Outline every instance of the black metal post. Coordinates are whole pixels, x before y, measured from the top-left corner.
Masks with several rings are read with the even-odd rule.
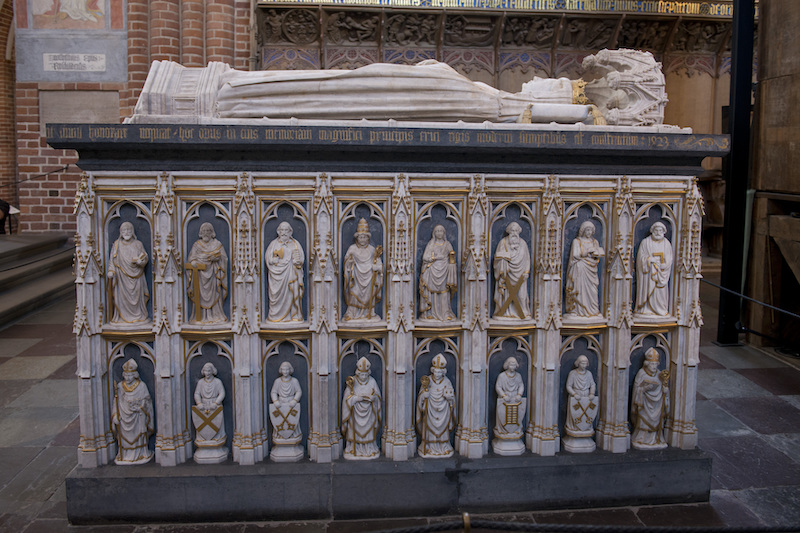
[[[730,120],[731,150],[723,166],[726,180],[726,187],[721,274],[721,286],[738,293],[742,290],[745,225],[750,222],[745,219],[746,205],[746,194],[749,180],[752,77],[755,8],[753,0],[734,0],[732,39],[732,55],[730,105]],[[720,295],[717,343],[725,345],[739,344],[737,325],[741,316],[741,300],[739,296],[722,291]]]

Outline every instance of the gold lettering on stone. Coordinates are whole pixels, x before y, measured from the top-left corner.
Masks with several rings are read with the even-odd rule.
[[[189,141],[193,139],[194,130],[190,128],[180,127],[178,129],[178,136],[180,141],[184,142]]]
[[[348,129],[319,130],[319,140],[335,143],[339,142],[362,141],[363,139],[362,131],[354,128],[346,128]]]
[[[370,131],[370,145],[379,142],[392,142],[396,143],[411,142],[414,140],[414,133],[410,131],[381,130],[377,131]]]
[[[565,133],[551,132],[520,132],[520,141],[522,144],[539,146],[544,145],[550,145],[554,144],[559,145],[563,145],[567,144],[567,137]]]
[[[145,140],[153,141],[162,140],[169,140],[171,136],[171,131],[169,127],[142,127],[139,131],[140,139]]]
[[[96,126],[88,125],[88,135],[91,140],[106,140],[127,139],[127,130],[109,126]]]
[[[471,139],[470,132],[448,132],[448,137],[450,142],[456,144],[469,143]]]

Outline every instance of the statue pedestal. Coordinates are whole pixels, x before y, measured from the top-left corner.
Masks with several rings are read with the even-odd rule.
[[[193,455],[194,461],[199,464],[217,464],[225,462],[228,459],[229,451],[227,447],[213,446],[203,446],[196,449]]]
[[[279,444],[275,443],[270,452],[270,460],[276,462],[284,463],[289,462],[297,462],[304,458],[304,447],[295,443],[291,444]]]
[[[596,446],[594,440],[590,437],[585,437],[581,438],[565,435],[561,440],[565,451],[572,453],[590,453],[596,450]]]
[[[522,455],[526,450],[521,438],[517,440],[512,440],[496,439],[498,438],[492,440],[492,450],[495,454],[503,456],[513,456]]]

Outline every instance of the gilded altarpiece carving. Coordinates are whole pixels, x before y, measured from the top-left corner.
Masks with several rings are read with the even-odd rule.
[[[664,435],[670,447],[695,447],[694,402],[699,332],[700,224],[704,206],[692,178],[665,176],[431,173],[175,172],[124,172],[85,174],[76,199],[76,330],[80,395],[98,400],[81,404],[80,465],[97,466],[115,461],[118,438],[112,426],[112,401],[124,362],[133,359],[155,405],[152,450],[159,465],[175,465],[192,460],[197,432],[191,416],[194,393],[205,363],[212,362],[226,393],[222,406],[227,446],[237,464],[269,462],[275,424],[268,409],[275,381],[281,379],[300,389],[297,420],[301,451],[275,457],[329,462],[342,458],[347,443],[342,420],[343,395],[366,362],[381,396],[374,438],[380,455],[395,461],[417,457],[421,443],[419,398],[434,367],[443,368],[454,392],[447,442],[458,456],[476,458],[489,454],[498,424],[496,384],[500,373],[520,377],[525,405],[517,419],[507,405],[501,426],[524,443],[524,452],[550,456],[561,450],[565,420],[565,380],[582,355],[596,383],[598,401],[593,438],[598,448],[622,454],[630,447],[630,389],[646,349],[656,348],[669,375],[670,404]],[[109,260],[124,223],[130,223],[148,258],[143,272],[148,320],[122,326],[113,320],[113,296],[108,279]],[[668,275],[669,312],[665,316],[636,313],[637,251],[655,223],[662,222],[675,259]],[[592,226],[591,238],[604,252],[593,265],[597,276],[597,314],[574,317],[567,310],[570,253],[581,227]],[[202,240],[212,261],[193,263],[188,259]],[[216,268],[214,278],[199,284],[204,268]],[[283,260],[292,276],[269,270]],[[212,300],[221,314],[202,314]],[[274,283],[286,283],[285,291],[272,291]],[[271,314],[277,304],[287,312]],[[293,367],[284,376],[282,363]]]

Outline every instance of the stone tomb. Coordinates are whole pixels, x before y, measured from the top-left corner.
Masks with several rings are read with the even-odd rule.
[[[49,125],[50,146],[77,149],[84,174],[76,201],[76,329],[81,418],[80,467],[66,482],[71,521],[215,520],[381,516],[531,509],[556,506],[623,505],[708,499],[711,460],[696,449],[695,388],[701,315],[698,297],[702,203],[694,178],[703,157],[725,155],[728,139],[664,126],[645,127],[243,119],[207,119],[201,124]]]

